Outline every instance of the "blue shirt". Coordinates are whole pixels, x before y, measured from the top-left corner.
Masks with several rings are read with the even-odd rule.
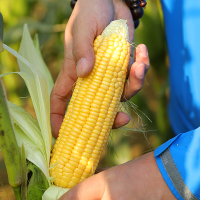
[[[200,1],[184,0],[161,0],[164,18],[165,29],[170,62],[170,69],[169,73],[170,89],[169,116],[173,130],[177,136],[157,148],[154,153],[158,166],[162,175],[168,186],[177,199],[184,199],[193,200],[200,199],[200,49]]]
[[[169,55],[170,63],[170,72],[169,76],[170,80],[170,91],[169,114],[172,126],[176,134],[184,132],[189,131],[200,126],[200,53],[199,49],[200,45],[200,1],[184,0],[161,0],[162,4],[167,43]]]

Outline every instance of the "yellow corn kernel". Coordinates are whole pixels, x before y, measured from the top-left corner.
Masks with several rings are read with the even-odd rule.
[[[103,32],[101,36],[98,36],[94,42],[95,62],[93,70],[87,77],[78,79],[75,87],[68,107],[67,112],[62,124],[57,141],[52,152],[51,163],[51,174],[54,178],[54,184],[58,186],[70,188],[90,176],[94,173],[98,164],[101,155],[112,127],[124,86],[130,53],[130,46],[128,42],[128,29],[125,20],[116,20],[109,25]]]

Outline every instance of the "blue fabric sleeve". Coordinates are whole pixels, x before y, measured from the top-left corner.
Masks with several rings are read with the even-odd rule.
[[[159,147],[154,151],[154,155],[158,166],[161,173],[168,186],[176,198],[182,200],[195,200],[200,199],[200,127],[196,129],[179,135],[168,141]]]

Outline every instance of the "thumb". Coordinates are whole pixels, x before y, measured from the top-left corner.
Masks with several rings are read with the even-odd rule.
[[[95,59],[95,56],[93,48],[93,43],[96,36],[96,29],[91,27],[95,27],[95,23],[92,20],[87,23],[83,23],[83,18],[79,18],[81,17],[77,18],[76,19],[76,24],[75,22],[72,30],[73,36],[73,49],[72,51],[74,59],[76,64],[76,68],[77,76],[80,77],[84,77],[88,75],[91,71],[93,67]]]

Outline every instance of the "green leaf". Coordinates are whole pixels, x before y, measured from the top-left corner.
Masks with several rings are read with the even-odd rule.
[[[49,186],[48,182],[45,176],[42,172],[38,167],[31,163],[29,163],[28,168],[30,170],[29,174],[30,173],[32,174],[30,180],[28,184],[28,196],[27,200],[41,200],[42,198],[43,193],[46,191]]]
[[[0,146],[2,150],[2,152],[8,175],[8,179],[9,183],[12,187],[16,187],[21,185],[21,179],[20,156],[20,152],[17,143],[14,130],[12,121],[10,116],[10,112],[7,103],[6,95],[4,89],[2,82],[0,77]],[[18,191],[20,190],[15,190]]]
[[[44,75],[47,82],[48,82],[49,91],[50,93],[54,85],[52,77],[41,55],[41,53],[39,47],[39,40],[37,36],[34,39],[34,43],[33,44],[33,42],[30,35],[27,24],[25,24],[23,29],[23,33],[19,51],[19,54],[33,65],[34,65],[34,68],[36,68]],[[26,71],[26,69],[27,67],[22,64],[23,65],[19,65],[21,71]],[[35,44],[37,44],[35,48],[34,44],[35,42]]]
[[[22,179],[21,190],[21,199],[27,199],[27,167],[26,160],[25,149],[23,144],[22,142],[21,151],[21,175]]]
[[[42,57],[39,47],[39,41],[37,35],[36,36],[33,43],[29,33],[27,25],[24,26],[22,39],[20,47],[19,53],[11,48],[4,44],[3,45],[4,48],[16,57],[20,68],[20,72],[14,72],[22,77],[27,87],[32,100],[37,119],[36,119],[23,109],[20,107],[8,101],[10,112],[12,118],[17,141],[19,147],[25,147],[26,151],[23,155],[31,162],[28,167],[32,174],[30,181],[28,185],[28,199],[41,199],[44,192],[45,192],[45,195],[51,194],[51,189],[46,193],[45,191],[50,185],[51,178],[49,174],[49,169],[50,153],[54,138],[52,138],[50,123],[50,94],[53,87],[53,81],[50,73]],[[55,186],[53,190],[57,190],[57,194],[55,191],[56,198],[68,190],[66,190]],[[24,197],[26,196],[25,188],[23,191]],[[10,74],[11,73],[0,75],[0,77]]]
[[[54,85],[52,77],[48,69],[46,64],[43,59],[40,49],[39,39],[38,34],[35,34],[33,41],[33,45],[34,43],[35,48],[37,51],[38,55],[40,58],[41,63],[44,64],[41,66],[43,66],[45,78],[47,79],[50,91],[51,91]],[[26,29],[25,29],[26,31],[28,30]]]
[[[11,114],[14,125],[14,129],[16,134],[16,138],[18,143],[18,146],[21,147],[23,142],[26,150],[26,158],[40,168],[47,178],[49,177],[48,168],[49,170],[49,162],[47,161],[46,154],[45,145],[44,145],[39,125],[36,119],[31,116],[30,114],[20,107],[10,102],[8,102],[8,103],[10,110],[10,114]]]
[[[42,148],[41,152],[45,161],[45,166],[41,166],[36,164],[38,163],[31,161],[34,163],[39,167],[40,167],[44,174],[48,176],[48,168],[50,156],[50,152],[52,143],[52,139],[50,123],[50,92],[48,86],[46,77],[39,71],[37,67],[31,63],[25,58],[17,53],[17,52],[6,45],[4,43],[4,48],[14,55],[14,56],[18,58],[18,63],[21,71],[19,72],[15,72],[17,73],[23,78],[25,82],[31,97],[34,107],[40,130],[41,139],[38,140],[42,143],[40,144],[42,145],[38,144],[38,147],[42,146]],[[32,147],[36,149],[36,146]]]

